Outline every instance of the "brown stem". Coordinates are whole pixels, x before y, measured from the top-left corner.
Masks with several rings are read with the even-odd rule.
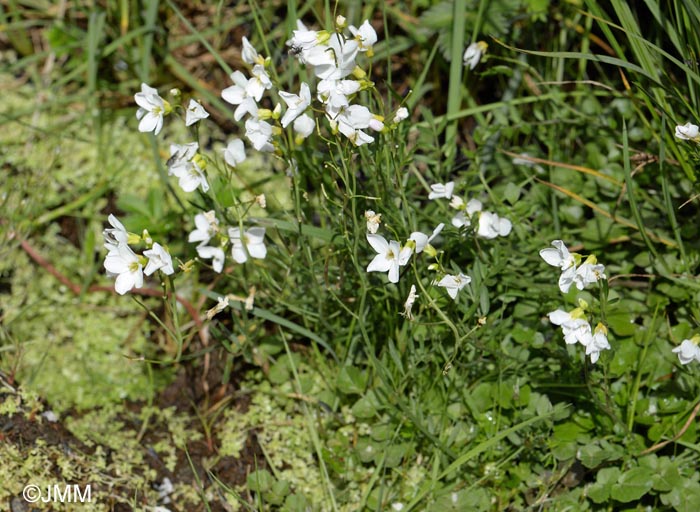
[[[689,427],[692,422],[700,411],[700,401],[694,408],[686,422],[677,434],[671,439],[658,443],[643,451],[638,455],[641,456],[651,453],[660,449],[672,442],[674,442],[682,436],[686,431]]]

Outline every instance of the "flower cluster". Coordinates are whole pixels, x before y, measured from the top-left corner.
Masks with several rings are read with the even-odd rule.
[[[586,348],[586,355],[590,355],[592,363],[596,363],[599,358],[600,352],[611,348],[608,341],[607,334],[607,329],[602,323],[598,323],[594,330],[586,317],[587,304],[581,300],[578,308],[568,312],[558,309],[548,314],[549,319],[553,324],[561,326],[566,344],[574,344],[578,342]]]
[[[562,240],[556,240],[551,244],[554,248],[547,248],[540,251],[540,256],[551,266],[559,267],[562,271],[559,280],[559,289],[566,294],[574,283],[579,290],[606,278],[604,265],[598,264],[595,255],[588,256],[581,264],[582,256],[576,253],[571,253]],[[561,326],[566,344],[581,343],[586,349],[586,355],[590,355],[593,364],[597,361],[602,350],[610,349],[607,337],[607,328],[600,322],[593,330],[587,318],[588,303],[579,299],[579,307],[569,312],[558,309],[548,314],[550,320],[553,324]]]
[[[231,249],[231,256],[236,263],[245,263],[249,258],[264,259],[268,253],[264,242],[265,228],[259,227],[253,227],[242,231],[240,227],[231,227],[223,228],[216,216],[214,210],[203,213],[197,214],[194,219],[196,229],[189,234],[187,242],[198,243],[197,252],[201,259],[212,259],[212,267],[218,274],[222,272],[225,259],[225,251],[230,243]]]
[[[108,274],[116,278],[115,283],[115,290],[122,295],[134,288],[141,288],[143,284],[143,275],[149,276],[158,270],[166,275],[172,275],[174,271],[172,259],[166,248],[152,241],[147,231],[140,236],[127,232],[122,223],[113,215],[109,215],[108,220],[112,228],[106,228],[103,232],[105,242],[104,246],[108,251],[104,264]],[[130,244],[134,244],[144,242],[148,248],[142,255],[138,255],[131,249]]]
[[[512,229],[512,224],[509,219],[500,217],[495,213],[483,210],[483,204],[478,199],[471,199],[465,203],[463,199],[459,196],[453,195],[454,186],[454,182],[450,182],[443,184],[440,183],[431,185],[431,191],[429,195],[429,199],[449,199],[451,207],[459,212],[451,220],[452,225],[458,228],[471,227],[475,220],[477,236],[488,239],[493,239],[499,236],[508,236]]]
[[[366,106],[352,103],[358,92],[372,88],[374,84],[367,79],[366,72],[357,65],[356,58],[363,52],[370,58],[373,54],[373,46],[377,41],[377,34],[367,20],[358,28],[346,25],[345,19],[339,16],[336,21],[336,32],[310,30],[300,21],[287,44],[290,53],[302,64],[310,69],[317,80],[315,87],[305,82],[301,83],[297,93],[276,88],[267,70],[271,64],[271,59],[262,57],[244,36],[243,41],[242,59],[250,68],[248,76],[240,71],[233,72],[230,77],[234,84],[222,91],[222,99],[235,106],[234,119],[239,121],[248,116],[245,122],[245,136],[257,151],[274,151],[280,147],[279,138],[290,125],[294,134],[294,141],[297,145],[313,133],[317,125],[311,107],[315,97],[333,133],[340,133],[358,146],[373,142],[374,138],[364,130],[380,132],[386,129],[383,116],[372,113]],[[281,104],[277,102],[272,109],[262,108],[260,104],[264,94],[275,92],[285,105],[284,112]],[[399,108],[392,119],[392,126],[409,116],[406,108]],[[346,28],[350,31],[351,37],[343,34]]]
[[[562,270],[559,280],[559,287],[562,293],[567,293],[573,283],[580,291],[589,285],[597,282],[602,279],[606,279],[605,270],[603,264],[598,264],[595,255],[589,255],[584,261],[580,254],[570,252],[562,240],[554,240],[551,245],[555,248],[548,248],[540,250],[540,255],[545,262],[554,267],[558,267]]]

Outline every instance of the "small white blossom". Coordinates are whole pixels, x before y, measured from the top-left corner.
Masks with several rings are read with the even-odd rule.
[[[111,213],[108,217],[108,221],[112,228],[107,228],[103,230],[103,236],[105,240],[104,247],[109,251],[116,251],[119,244],[127,244],[129,237],[129,235],[122,223]]]
[[[700,141],[700,127],[689,122],[684,125],[677,125],[675,129],[675,136],[682,140],[687,140]]]
[[[693,361],[700,362],[700,348],[697,343],[700,342],[700,336],[696,335],[689,339],[684,339],[681,344],[681,345],[673,349],[672,352],[678,354],[679,360],[682,365],[685,365]]]
[[[393,123],[398,123],[408,118],[409,116],[409,112],[407,108],[405,107],[400,107],[396,112],[393,118]]]
[[[256,64],[251,71],[252,77],[246,82],[245,90],[248,96],[253,98],[256,102],[260,101],[265,90],[272,88],[272,83],[269,76],[265,70],[264,65]]]
[[[219,231],[219,222],[215,215],[215,211],[213,210],[195,215],[194,220],[196,229],[189,234],[188,239],[189,243],[199,242],[201,246],[208,244],[212,237],[216,236]]]
[[[324,80],[329,79],[338,80],[350,75],[356,66],[355,61],[356,56],[359,50],[359,45],[357,41],[351,40],[345,40],[341,35],[336,33],[331,35],[326,45],[317,45],[305,52],[304,57],[306,64],[313,66],[315,75],[320,79]]]
[[[263,259],[266,257],[267,251],[266,247],[264,243],[265,228],[258,227],[254,227],[244,231],[241,236],[240,228],[229,228],[228,232],[232,245],[232,255],[234,260],[238,263],[245,263],[250,255],[251,258]]]
[[[548,314],[551,323],[561,326],[566,344],[574,344],[579,342],[585,346],[588,345],[592,336],[591,326],[586,319],[582,309],[576,307],[572,312],[568,312],[558,309]]]
[[[428,199],[432,200],[442,198],[451,199],[454,188],[454,183],[455,182],[451,181],[444,184],[439,183],[430,185],[431,191],[429,194]]]
[[[245,135],[257,151],[264,151],[269,152],[274,151],[274,147],[271,142],[272,138],[272,127],[269,123],[251,118],[251,119],[246,120],[245,125],[246,131]]]
[[[388,278],[391,283],[397,283],[399,279],[399,273],[400,267],[407,264],[412,253],[412,249],[407,246],[402,248],[398,242],[393,240],[388,243],[385,238],[380,235],[368,233],[367,236],[368,241],[377,254],[367,267],[367,272],[388,272]]]
[[[445,275],[440,281],[436,283],[437,286],[445,288],[449,296],[456,301],[457,293],[471,282],[471,278],[463,273],[456,275]]]
[[[292,94],[284,91],[280,91],[279,95],[286,104],[288,108],[281,120],[282,127],[285,128],[293,121],[301,115],[310,106],[311,100],[311,94],[308,84],[302,82],[299,95]]]
[[[372,210],[367,210],[364,214],[366,222],[367,231],[372,234],[376,234],[376,233],[381,222],[381,214],[377,214]]]
[[[250,114],[256,118],[258,109],[256,101],[247,91],[248,87],[248,80],[243,73],[239,71],[235,71],[229,76],[235,84],[222,90],[221,95],[224,100],[229,103],[238,106],[234,113],[234,119],[239,122],[246,114]]]
[[[171,256],[160,244],[154,243],[151,249],[147,250],[143,253],[149,260],[143,272],[147,276],[149,276],[157,270],[162,271],[165,275],[170,275],[174,273],[174,270]]]
[[[367,19],[359,28],[352,26],[347,27],[359,44],[359,52],[366,52],[370,58],[373,54],[373,45],[376,44],[378,38],[376,32]]]
[[[140,132],[152,132],[157,136],[161,130],[163,125],[164,116],[170,112],[171,108],[168,102],[159,96],[157,90],[143,83],[141,85],[141,92],[135,94],[134,98],[139,108],[137,112],[137,118],[140,122],[138,128]]]
[[[109,252],[105,259],[104,266],[109,274],[116,276],[115,289],[120,295],[123,295],[134,287],[139,288],[143,287],[143,275],[142,266],[137,255],[124,243],[120,243],[116,249]]]
[[[444,228],[444,223],[440,223],[434,230],[432,234],[429,236],[421,232],[414,232],[410,235],[409,240],[415,241],[415,253],[418,254],[420,253],[433,241]]]
[[[576,270],[575,259],[562,240],[554,240],[551,244],[555,248],[545,248],[540,251],[540,255],[546,263],[552,266],[559,267],[562,271],[559,280],[559,287],[562,293],[567,293],[574,282],[576,275]]]
[[[479,215],[479,223],[477,231],[477,235],[483,238],[493,239],[499,236],[507,236],[512,231],[512,224],[508,219],[500,217],[496,214],[491,212],[482,211]]]
[[[296,143],[299,144],[306,138],[311,135],[316,127],[315,121],[308,114],[303,114],[294,120],[293,129],[296,135],[295,140]]]
[[[607,330],[603,324],[599,323],[596,328],[586,347],[586,355],[591,356],[591,363],[595,364],[599,358],[600,352],[604,350],[608,350],[611,348],[607,338]]]
[[[241,56],[244,62],[250,65],[259,64],[261,65],[264,64],[264,58],[260,56],[256,50],[244,35],[242,38],[242,47]]]
[[[243,141],[237,138],[230,140],[227,146],[224,150],[224,159],[226,163],[232,167],[235,167],[239,164],[246,160],[246,156],[245,149]]]
[[[587,258],[588,259],[577,268],[573,279],[576,286],[580,291],[590,284],[594,284],[598,281],[606,278],[604,265],[596,263],[596,257],[591,255]]]
[[[198,256],[203,259],[212,259],[212,267],[217,273],[221,273],[223,269],[223,265],[225,260],[225,254],[222,248],[218,247],[209,246],[203,245],[198,245],[197,250]]]
[[[205,119],[209,117],[209,113],[205,110],[201,104],[193,99],[190,99],[189,104],[186,110],[186,126],[190,126],[194,124],[200,120]]]
[[[484,52],[487,50],[488,46],[484,41],[480,41],[471,44],[467,47],[464,53],[463,57],[463,61],[464,65],[472,70],[476,67],[480,60]]]

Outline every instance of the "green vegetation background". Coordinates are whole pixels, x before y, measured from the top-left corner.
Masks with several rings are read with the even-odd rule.
[[[25,484],[93,484],[93,510],[151,510],[159,504],[174,510],[640,510],[698,510],[698,370],[680,366],[671,349],[698,330],[697,144],[673,138],[674,125],[698,121],[700,7],[689,1],[548,2],[544,0],[264,3],[124,2],[99,3],[3,2],[0,6],[0,120],[0,321],[0,431],[0,503],[15,506]],[[427,184],[455,180],[463,193],[480,197],[514,222],[514,233],[502,243],[464,243],[446,235],[446,249],[461,254],[450,262],[474,278],[469,297],[456,305],[431,290],[411,323],[399,316],[408,285],[394,287],[355,271],[349,253],[365,265],[371,255],[334,237],[361,237],[361,213],[376,204],[327,189],[337,203],[314,196],[304,212],[330,218],[352,211],[359,215],[294,238],[277,222],[275,240],[288,244],[269,265],[217,283],[240,295],[258,283],[255,316],[238,311],[208,326],[208,344],[187,314],[151,297],[143,301],[114,295],[104,274],[101,233],[108,214],[117,210],[131,231],[147,228],[184,254],[195,252],[183,242],[195,210],[183,194],[173,193],[162,168],[168,149],[158,140],[137,132],[133,96],[142,81],[166,91],[174,86],[204,101],[217,125],[204,135],[219,144],[236,129],[218,92],[229,84],[225,67],[240,69],[240,38],[246,34],[259,49],[265,40],[283,76],[292,81],[284,45],[297,17],[328,27],[336,11],[357,24],[367,17],[382,30],[372,75],[387,98],[406,98],[415,122],[405,127],[399,153],[385,143],[358,156],[379,196],[401,192],[406,204],[379,204],[390,225],[407,228],[434,228],[441,206],[426,204]],[[560,296],[555,275],[537,254],[557,237],[598,256],[612,279],[603,312],[614,348],[593,367],[545,320],[547,312],[592,294]],[[264,158],[253,158],[230,183],[222,178],[215,187],[267,192],[271,216],[289,214],[294,205],[283,170]],[[178,289],[202,313],[212,304],[204,270],[181,282]],[[488,55],[473,73],[460,70],[461,50],[475,39],[489,42]],[[184,359],[171,363],[180,348],[169,332],[178,317]],[[166,476],[174,482],[168,505],[156,489]],[[513,154],[535,157],[534,165],[514,165]],[[323,167],[325,155],[311,154],[306,163]],[[332,184],[327,172],[312,177],[320,184]],[[185,138],[186,131],[173,127],[167,136]],[[345,278],[332,286],[319,275]],[[58,423],[41,414],[49,409],[58,415]]]

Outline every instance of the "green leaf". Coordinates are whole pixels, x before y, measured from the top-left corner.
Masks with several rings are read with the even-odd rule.
[[[263,469],[254,471],[247,476],[247,486],[250,491],[255,492],[264,492],[272,488],[272,487],[275,482],[274,478],[269,471]]]
[[[619,478],[620,472],[619,468],[614,467],[601,469],[597,474],[596,479],[596,483],[592,484],[588,489],[588,496],[596,503],[602,503],[608,500],[613,486]]]
[[[367,381],[367,374],[353,366],[345,366],[340,371],[337,380],[338,389],[345,394],[362,394],[365,389]]]
[[[648,468],[642,467],[636,467],[622,474],[615,485],[613,485],[611,492],[611,496],[615,499],[624,503],[628,503],[639,499],[652,489],[654,481],[654,472]]]

